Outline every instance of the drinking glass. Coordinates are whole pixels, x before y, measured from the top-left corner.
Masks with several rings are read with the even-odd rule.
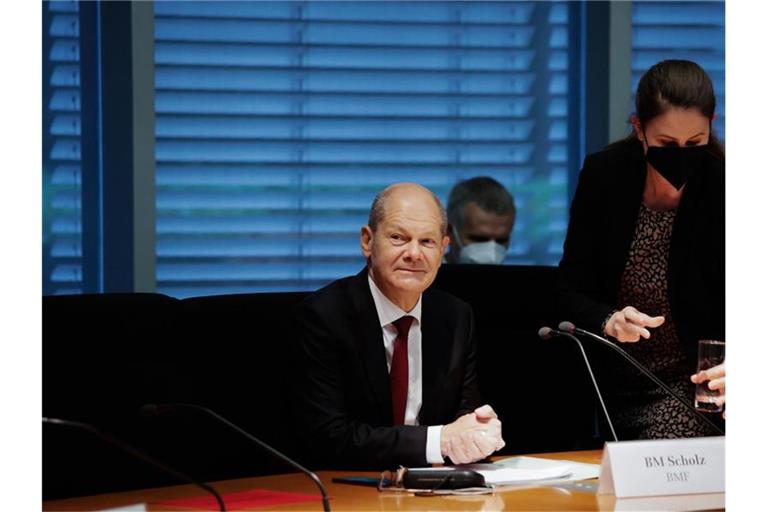
[[[697,373],[701,371],[706,370],[723,363],[725,359],[725,342],[716,340],[705,340],[698,341],[698,352]],[[709,380],[696,385],[695,392],[695,406],[699,411],[716,413],[722,411],[723,407],[717,404],[716,400],[720,395],[720,390],[710,390],[708,386]]]

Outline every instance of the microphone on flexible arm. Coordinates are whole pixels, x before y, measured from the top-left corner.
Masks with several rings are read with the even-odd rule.
[[[589,337],[612,349],[618,353],[662,389],[670,396],[684,406],[697,417],[703,421],[720,435],[725,435],[723,430],[703,414],[698,411],[686,400],[682,398],[673,390],[643,365],[617,345],[609,340],[591,332],[577,327],[572,322],[564,321],[559,324],[559,329],[565,332]]]
[[[538,330],[539,337],[543,340],[548,340],[557,337],[566,337],[573,340],[578,346],[580,350],[597,395],[602,409],[611,431],[613,437],[616,442],[618,439],[603,399],[586,354],[579,339],[570,333],[544,326]]]
[[[149,404],[145,405],[140,408],[141,413],[147,416],[159,416],[168,413],[172,413],[180,409],[188,409],[203,413],[214,418],[234,430],[274,456],[308,476],[318,487],[322,496],[323,508],[325,512],[330,512],[330,508],[328,496],[325,488],[318,476],[314,473],[290,458],[210,409],[206,407],[195,404],[183,403],[169,403],[167,404]]]
[[[42,423],[67,427],[89,432],[106,442],[146,462],[179,479],[190,483],[203,489],[214,496],[218,504],[220,511],[225,512],[226,510],[224,503],[219,493],[211,486],[203,482],[201,482],[177,470],[172,468],[142,452],[140,450],[89,424],[77,421],[48,417],[42,417]]]

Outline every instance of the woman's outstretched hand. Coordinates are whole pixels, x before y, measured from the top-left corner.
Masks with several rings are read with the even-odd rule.
[[[609,335],[621,342],[637,342],[641,337],[645,339],[650,338],[650,332],[647,328],[653,328],[661,326],[666,319],[662,316],[652,317],[639,311],[632,306],[628,306],[612,314],[605,326],[605,334]]]

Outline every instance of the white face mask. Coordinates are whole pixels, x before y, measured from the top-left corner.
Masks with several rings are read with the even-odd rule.
[[[488,240],[490,241],[469,244],[461,248],[458,260],[462,263],[487,264],[501,264],[507,252],[507,248],[492,240]]]
[[[454,236],[453,240],[460,250],[459,259],[459,263],[486,264],[500,264],[504,259],[507,252],[507,248],[493,240],[469,244],[465,246],[461,244],[461,239],[455,227],[454,226],[453,231]]]

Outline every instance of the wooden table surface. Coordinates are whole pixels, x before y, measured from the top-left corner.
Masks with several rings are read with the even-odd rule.
[[[404,493],[385,493],[373,488],[331,482],[332,477],[343,476],[380,475],[372,472],[319,471],[318,475],[326,487],[330,498],[331,511],[403,510],[418,511],[451,510],[474,511],[524,510],[577,511],[611,510],[653,510],[663,506],[678,510],[724,509],[724,494],[652,499],[658,501],[621,500],[621,507],[613,496],[596,496],[597,479],[553,485],[511,487],[488,495],[468,496],[416,496]],[[43,511],[98,510],[148,502],[147,510],[158,511],[174,510],[169,507],[153,504],[160,500],[204,496],[204,491],[191,484],[43,502]],[[315,494],[319,493],[314,483],[301,473],[223,481],[212,484],[220,494],[259,489]],[[600,464],[601,450],[586,451],[532,454],[537,457],[568,460]],[[322,510],[322,503],[318,501],[272,507],[275,510]]]

